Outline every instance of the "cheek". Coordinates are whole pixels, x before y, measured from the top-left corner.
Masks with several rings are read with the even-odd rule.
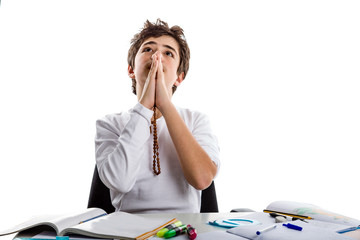
[[[164,65],[165,70],[168,75],[168,76],[172,76],[177,75],[177,65],[175,63],[171,62],[166,62],[168,63],[163,63]]]
[[[144,76],[148,76],[147,75],[149,71],[150,70],[146,67],[148,62],[149,61],[145,61],[147,60],[143,58],[135,58],[135,60],[134,65],[135,63],[134,70],[135,76],[138,81],[140,80],[141,81]]]

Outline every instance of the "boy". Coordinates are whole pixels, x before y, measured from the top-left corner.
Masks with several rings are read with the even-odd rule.
[[[177,26],[169,28],[168,24],[158,19],[155,24],[146,22],[141,32],[135,35],[131,42],[128,57],[128,74],[133,82],[133,91],[137,96],[138,102],[130,111],[108,115],[103,119],[97,121],[96,148],[96,160],[100,178],[110,190],[112,202],[117,211],[137,213],[173,212],[200,212],[201,191],[209,186],[217,173],[219,165],[219,151],[216,138],[211,131],[209,122],[206,116],[198,112],[175,107],[171,101],[172,95],[184,79],[188,70],[190,54],[182,29]]]

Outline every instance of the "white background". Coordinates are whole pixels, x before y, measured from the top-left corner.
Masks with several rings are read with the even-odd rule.
[[[1,106],[0,139],[1,168],[0,179],[0,229],[35,215],[45,213],[65,213],[86,208],[95,161],[94,154],[95,121],[106,114],[127,110],[135,105],[136,98],[131,91],[131,81],[127,75],[127,54],[131,37],[139,31],[147,18],[153,22],[158,18],[183,28],[191,50],[191,63],[188,75],[172,99],[176,105],[202,111],[210,116],[213,129],[220,141],[222,166],[216,184],[220,212],[229,212],[232,208],[247,207],[261,212],[271,201],[288,200],[312,203],[332,211],[360,219],[359,195],[360,125],[360,27],[360,3],[356,1],[227,1],[197,1],[43,0],[3,0],[0,9],[0,102]]]

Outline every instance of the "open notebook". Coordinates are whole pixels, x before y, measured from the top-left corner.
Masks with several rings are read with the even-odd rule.
[[[132,239],[141,240],[146,239],[154,235],[158,231],[167,225],[176,222],[176,219],[154,218],[155,219],[146,218],[123,212],[115,212],[107,215],[104,210],[97,208],[91,208],[74,214],[63,216],[51,216],[51,215],[35,217],[23,223],[6,230],[0,232],[0,236],[6,235],[26,230],[40,226],[48,226],[52,227],[58,236],[64,236],[72,234],[76,234],[85,236],[101,238]]]

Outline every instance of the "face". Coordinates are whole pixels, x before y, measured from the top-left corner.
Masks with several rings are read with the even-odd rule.
[[[180,62],[179,47],[177,42],[174,38],[165,35],[157,38],[151,37],[145,40],[139,49],[135,57],[134,70],[129,65],[128,69],[129,77],[136,79],[136,91],[139,98],[140,94],[142,91],[149,72],[152,61],[152,56],[156,54],[161,56],[164,74],[166,85],[169,91],[172,92],[171,88],[174,85],[178,86],[181,82],[183,78],[183,72],[178,76],[177,71]]]

